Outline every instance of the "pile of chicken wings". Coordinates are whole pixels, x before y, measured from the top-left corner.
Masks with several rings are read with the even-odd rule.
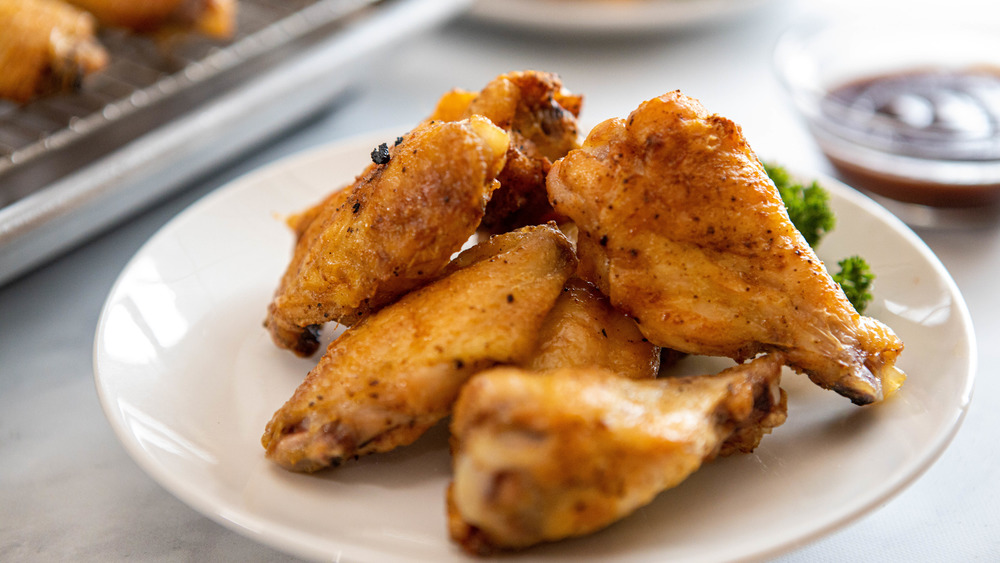
[[[316,353],[325,322],[345,326],[289,400],[272,417],[261,440],[268,458],[292,471],[314,471],[411,443],[450,415],[453,478],[446,499],[450,537],[470,553],[487,554],[594,532],[624,517],[717,456],[750,451],[786,417],[786,395],[779,385],[784,366],[860,405],[882,401],[906,378],[894,364],[904,345],[889,327],[856,311],[790,221],[778,193],[735,123],[706,111],[698,102],[676,91],[645,101],[625,119],[608,119],[583,139],[578,122],[582,98],[567,91],[556,74],[528,71],[500,75],[478,92],[456,90],[445,94],[429,117],[404,135],[373,150],[372,161],[353,183],[287,220],[296,238],[293,256],[268,307],[265,325],[276,345],[304,357]],[[685,354],[724,356],[737,361],[719,374],[672,377],[666,367]]]

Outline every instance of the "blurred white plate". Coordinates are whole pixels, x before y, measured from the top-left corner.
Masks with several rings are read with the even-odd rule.
[[[480,0],[471,8],[470,15],[480,20],[494,24],[540,31],[594,33],[615,33],[645,31],[671,31],[734,19],[767,3],[772,0]]]
[[[267,304],[290,255],[293,240],[280,217],[304,208],[363,169],[372,148],[392,135],[341,142],[283,161],[251,174],[205,198],[163,228],[132,259],[113,288],[102,313],[95,339],[95,383],[108,420],[134,460],[165,488],[198,511],[247,536],[299,556],[338,561],[443,561],[464,559],[447,537],[443,495],[451,472],[444,424],[412,446],[315,475],[292,474],[265,460],[259,440],[265,424],[315,363],[275,348],[261,325]],[[718,561],[770,556],[798,546],[845,525],[886,502],[926,470],[944,450],[958,428],[970,400],[976,356],[969,314],[956,286],[937,258],[906,226],[870,200],[834,180],[824,179],[840,223],[820,248],[820,256],[831,262],[852,253],[862,252],[877,273],[876,299],[868,312],[892,326],[907,344],[900,363],[910,378],[898,394],[884,404],[862,408],[833,393],[822,391],[800,376],[788,374],[789,418],[753,454],[717,460],[633,515],[595,535],[531,549],[522,558],[552,561]],[[681,366],[684,371],[714,371],[730,362],[689,357]]]

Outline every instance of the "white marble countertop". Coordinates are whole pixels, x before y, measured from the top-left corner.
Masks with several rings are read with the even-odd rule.
[[[797,169],[829,170],[788,103],[770,69],[770,53],[777,35],[804,14],[890,14],[892,10],[951,13],[967,19],[1000,21],[1000,11],[992,0],[955,0],[950,2],[776,1],[739,21],[678,34],[607,39],[538,37],[529,33],[501,31],[461,19],[398,50],[371,68],[354,94],[265,148],[191,185],[182,193],[0,289],[0,561],[103,561],[126,560],[185,561],[271,561],[291,558],[225,528],[173,498],[138,468],[115,438],[96,398],[92,368],[92,345],[99,312],[115,278],[142,243],[195,200],[232,179],[279,158],[333,140],[414,123],[427,113],[441,93],[453,87],[478,88],[495,75],[511,70],[533,68],[558,72],[573,91],[586,93],[585,120],[624,115],[645,99],[677,88],[701,100],[708,109],[739,122],[759,155],[777,157]],[[1000,223],[974,229],[917,231],[952,273],[971,310],[980,352],[975,395],[962,429],[946,452],[920,479],[878,510],[831,535],[781,557],[780,561],[1000,561],[1000,447],[995,437],[1000,420],[1000,291]]]

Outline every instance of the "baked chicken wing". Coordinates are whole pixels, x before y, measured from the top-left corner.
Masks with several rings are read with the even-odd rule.
[[[608,295],[614,305],[635,319],[644,335],[654,344],[687,353],[726,356],[742,361],[765,351],[781,351],[793,368],[860,405],[878,401],[898,387],[905,376],[894,364],[904,345],[891,329],[878,321],[858,314],[816,255],[790,221],[779,194],[735,123],[710,114],[696,101],[676,92],[645,102],[626,119],[611,119],[595,127],[582,146],[554,165],[546,182],[553,207],[577,223],[581,274]]]
[[[105,26],[119,27],[142,33],[178,31],[194,31],[216,38],[229,38],[233,33],[235,25],[236,0],[66,0],[70,3],[90,12]]]
[[[522,70],[498,76],[478,92],[455,90],[443,95],[429,120],[453,121],[480,114],[510,133],[511,140],[504,169],[498,177],[501,186],[492,197],[483,220],[483,229],[494,234],[529,224],[538,224],[551,218],[552,210],[545,193],[545,177],[552,163],[579,145],[580,132],[577,120],[582,104],[582,98],[567,91],[556,74]]]
[[[94,36],[95,22],[92,16],[60,1],[48,0],[0,0],[0,97],[20,103],[28,102],[36,97],[77,87],[85,75],[106,67],[108,54]]]
[[[520,362],[531,352],[537,330],[575,268],[576,260],[570,244],[556,228],[540,225],[494,237],[462,253],[441,279],[410,293],[349,329],[330,344],[326,353],[289,400],[272,418],[261,440],[268,457],[284,467],[296,471],[314,471],[352,457],[389,450],[412,442],[449,413],[462,385],[472,375],[495,364]]]
[[[778,387],[783,360],[773,356],[765,356],[714,375],[640,380],[626,379],[597,368],[567,368],[539,374],[508,367],[493,368],[472,378],[462,390],[452,417],[453,481],[448,490],[448,520],[451,537],[470,553],[486,554],[584,534],[601,529],[649,503],[658,493],[675,486],[715,455],[753,450],[763,435],[785,421],[785,393]]]
[[[486,117],[509,133],[511,139],[504,167],[498,175],[500,186],[491,196],[481,225],[484,231],[498,233],[533,224],[541,224],[551,218],[553,212],[545,192],[545,177],[552,163],[573,148],[578,147],[580,134],[577,120],[583,99],[566,91],[557,75],[544,72],[522,71],[500,75],[479,92],[455,89],[442,96],[432,114],[424,123],[439,121],[457,121],[479,115]],[[298,231],[309,217],[315,215],[321,203],[294,216],[290,226]]]
[[[270,305],[265,323],[276,344],[306,357],[318,348],[318,326],[332,320],[348,326],[436,276],[477,229],[507,151],[508,135],[481,116],[457,122],[439,122],[415,129],[394,146],[386,148],[388,161],[370,166],[346,191],[329,195],[322,207],[309,210],[293,223],[297,238],[294,254]]]
[[[660,349],[643,337],[634,321],[611,306],[610,302],[592,284],[574,276],[568,282],[537,333],[537,341],[534,352],[520,365],[530,370],[541,371],[557,368],[580,367],[594,367],[603,368],[632,379],[650,379],[656,377],[660,364]]]

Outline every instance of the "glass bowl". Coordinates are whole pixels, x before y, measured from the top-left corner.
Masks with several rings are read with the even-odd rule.
[[[946,214],[948,210],[973,211],[991,218],[1000,217],[1000,36],[983,31],[916,22],[895,23],[863,22],[839,23],[824,22],[799,25],[782,35],[774,51],[774,68],[820,148],[835,169],[849,183],[873,194],[910,205],[909,218]],[[935,221],[927,218],[911,222]]]

